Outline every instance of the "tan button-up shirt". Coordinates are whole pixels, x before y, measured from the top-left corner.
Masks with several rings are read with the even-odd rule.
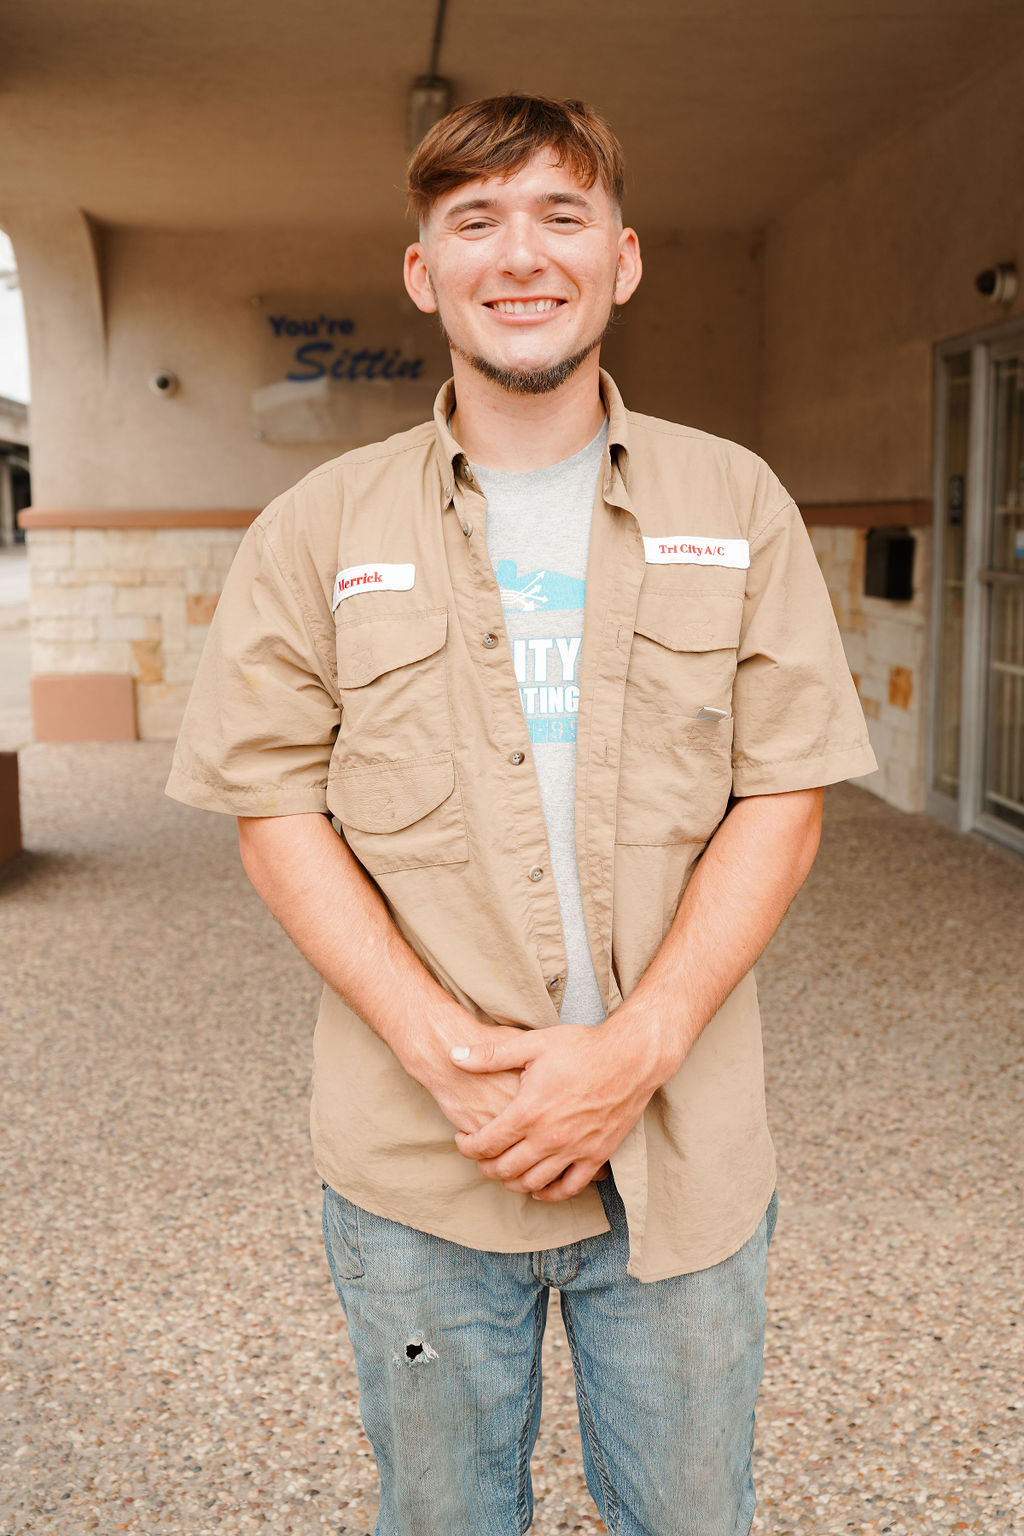
[[[167,793],[195,806],[252,817],[326,811],[385,896],[400,930],[435,977],[477,1019],[542,1028],[558,1025],[566,956],[530,742],[485,536],[486,505],[446,424],[455,400],[451,382],[438,395],[433,422],[325,463],[269,505],[246,534],[220,600],[179,739]],[[795,505],[766,465],[750,451],[708,434],[625,411],[611,378],[601,374],[610,434],[593,516],[586,591],[577,746],[576,836],[583,904],[595,971],[609,1012],[632,991],[665,935],[693,866],[735,797],[803,789],[870,772],[876,766],[824,583]],[[597,1188],[554,1206],[503,1189],[457,1152],[450,1123],[374,1032],[326,987],[315,1032],[311,1125],[316,1170],[337,1190],[367,1210],[475,1248],[511,1252],[548,1249],[608,1230]],[[760,1031],[754,979],[749,974],[727,1000],[611,1160],[631,1229],[630,1273],[647,1281],[710,1266],[735,1252],[755,1230],[774,1188],[774,1156],[765,1116]]]

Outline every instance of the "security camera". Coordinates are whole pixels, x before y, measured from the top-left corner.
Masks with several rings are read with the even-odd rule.
[[[176,392],[178,385],[178,378],[170,369],[162,368],[154,372],[149,378],[149,387],[157,396],[168,396]]]
[[[978,292],[995,303],[1011,304],[1016,297],[1018,289],[1018,278],[1016,266],[1013,262],[1003,262],[978,274],[975,280],[975,286]]]

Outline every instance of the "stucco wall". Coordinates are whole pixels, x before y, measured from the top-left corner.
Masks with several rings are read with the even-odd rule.
[[[95,227],[77,211],[11,219],[9,227],[23,272],[34,391],[40,407],[35,424],[34,504],[50,508],[206,509],[260,507],[312,467],[349,446],[345,441],[278,445],[254,440],[249,398],[256,382],[253,296],[280,291],[351,294],[354,299],[400,295],[404,226],[354,236],[330,231],[201,232]],[[758,252],[746,238],[656,236],[645,242],[645,282],[608,337],[606,357],[632,404],[746,441],[756,436],[759,407],[760,270]],[[170,399],[152,394],[147,379],[158,366],[171,368],[181,383]],[[396,430],[385,409],[361,434],[362,441]],[[434,320],[412,314],[412,323],[431,342],[436,335]]]
[[[605,343],[604,355],[630,407],[727,437],[759,451],[761,431],[762,299],[762,256],[760,240],[745,234],[647,233],[640,231],[644,273],[639,289],[615,321]]]
[[[1024,294],[1009,311],[976,294],[975,274],[1001,260],[1014,259],[1024,268],[1024,208],[1020,148],[1024,138],[1024,60],[1019,57],[1005,69],[970,86],[938,114],[860,160],[848,176],[827,183],[766,230],[765,256],[763,440],[766,455],[798,501],[823,502],[922,497],[931,495],[931,364],[933,342],[1024,311]]]
[[[932,349],[936,341],[1024,312],[1024,295],[1010,308],[992,304],[974,290],[976,273],[1005,259],[1024,267],[1024,197],[1019,148],[1024,139],[1024,60],[1018,59],[999,72],[973,84],[938,113],[859,161],[849,175],[822,186],[767,230],[765,242],[763,443],[766,456],[799,502],[806,504],[930,498],[932,491]],[[839,528],[814,530],[814,544],[828,582],[881,767],[864,785],[907,811],[924,808],[926,784],[929,530],[916,530],[915,598],[908,605],[863,598],[863,534]]]

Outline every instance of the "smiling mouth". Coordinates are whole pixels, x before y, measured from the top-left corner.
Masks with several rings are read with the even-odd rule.
[[[566,301],[559,299],[547,298],[530,300],[501,300],[488,302],[485,306],[499,313],[510,315],[537,314],[551,311],[561,306]]]

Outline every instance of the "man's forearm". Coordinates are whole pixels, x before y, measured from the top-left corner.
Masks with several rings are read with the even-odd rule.
[[[397,929],[380,894],[325,815],[303,814],[283,817],[239,818],[239,844],[243,865],[254,887],[286,932],[324,979],[387,1044],[407,1072],[428,1088],[454,1125],[465,1130],[483,1123],[507,1102],[518,1081],[510,1071],[483,1100],[477,1084],[467,1097],[468,1080],[452,1066],[447,1049],[468,1035],[480,1040],[498,1026],[480,1024],[441,987]]]
[[[760,955],[807,874],[817,849],[823,791],[811,790],[741,800],[733,807],[702,856],[663,942],[637,986],[614,1013],[598,1026],[534,1031],[524,1037],[473,1045],[460,1062],[464,1071],[479,1073],[516,1067],[524,1070],[519,1094],[490,1126],[456,1139],[460,1152],[478,1162],[482,1172],[515,1191],[530,1191],[547,1200],[566,1200],[580,1191],[636,1124],[654,1092],[676,1073],[703,1028]]]
[[[603,1027],[610,1035],[628,1029],[633,1036],[639,1030],[651,1044],[655,1074],[663,1083],[676,1072],[702,1029],[763,952],[809,872],[818,848],[824,790],[802,791],[737,800],[706,849],[684,893],[666,937],[635,989]]]

